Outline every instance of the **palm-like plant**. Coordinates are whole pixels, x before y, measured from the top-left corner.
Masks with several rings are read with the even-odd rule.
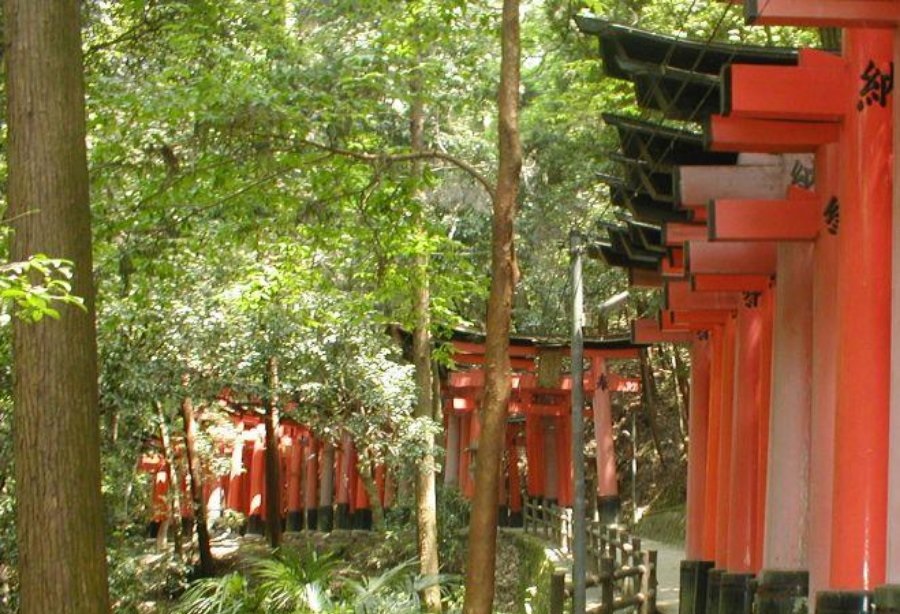
[[[205,578],[193,583],[183,596],[179,604],[174,610],[175,614],[254,614],[260,611],[258,598],[251,589],[245,577],[238,572],[234,572],[218,578]]]
[[[375,577],[365,577],[358,581],[346,580],[344,584],[351,594],[349,595],[352,606],[352,611],[356,614],[412,614],[421,612],[420,594],[423,589],[439,584],[445,584],[450,576],[418,576],[415,572],[418,566],[417,559],[411,559],[396,566]]]
[[[263,610],[274,614],[299,614],[329,612],[335,607],[330,598],[329,585],[336,575],[337,562],[333,554],[320,555],[313,549],[302,551],[285,548],[281,548],[274,558],[255,560],[252,566],[252,573],[259,581],[259,591],[262,596]]]

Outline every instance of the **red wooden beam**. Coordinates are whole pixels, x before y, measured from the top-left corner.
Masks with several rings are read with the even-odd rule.
[[[702,240],[706,239],[708,235],[707,224],[694,224],[668,223],[663,226],[662,235],[664,245],[680,247],[687,241]]]
[[[637,343],[653,344],[660,343],[687,343],[694,340],[695,335],[688,331],[680,331],[676,332],[668,331],[663,331],[658,320],[651,318],[639,318],[631,321],[631,328],[632,342]]]
[[[462,341],[452,341],[455,350],[460,353],[477,354],[485,354],[485,345],[481,343],[468,342]],[[538,348],[534,346],[524,346],[510,345],[508,352],[510,356],[525,357],[534,356],[538,354]]]
[[[748,0],[745,3],[745,16],[749,22],[758,25],[781,25],[811,27],[887,27],[896,26],[900,20],[900,2],[892,0]]]
[[[694,310],[660,310],[659,317],[661,330],[666,331],[691,330],[705,330],[722,325],[729,320],[736,311],[730,311],[707,309],[698,309]]]
[[[710,203],[709,239],[715,241],[803,241],[814,240],[823,224],[821,212],[822,208],[815,193],[807,190],[793,189],[788,199],[772,200],[716,200]]]
[[[683,265],[674,265],[669,259],[663,259],[661,263],[661,275],[665,280],[670,279],[684,279],[687,274]]]
[[[771,278],[765,275],[729,274],[692,274],[691,279],[692,289],[697,292],[762,292],[770,287]]]
[[[837,141],[839,136],[839,126],[833,122],[801,122],[758,119],[712,115],[705,127],[705,133],[710,151],[781,153],[793,153],[814,152],[818,146]]]
[[[486,359],[484,355],[474,354],[464,354],[456,353],[451,357],[455,363],[465,365],[483,365]],[[533,370],[535,366],[534,360],[530,358],[510,358],[511,368],[523,370]]]
[[[731,310],[739,308],[743,302],[740,293],[732,292],[694,292],[689,281],[681,282],[668,282],[664,290],[664,309],[671,310],[709,309],[722,310]]]
[[[642,269],[628,268],[629,282],[629,286],[637,288],[661,288],[663,284],[663,278],[661,272]]]
[[[846,91],[851,81],[844,61],[840,57],[818,50],[819,56],[804,54],[800,66],[770,66],[733,64],[726,67],[723,82],[723,115],[735,117],[783,120],[818,121],[840,121],[846,108],[842,97],[836,93]]]
[[[771,275],[775,273],[777,256],[776,246],[775,242],[740,242],[718,243],[691,242],[687,244],[686,267],[691,274],[752,274]]]

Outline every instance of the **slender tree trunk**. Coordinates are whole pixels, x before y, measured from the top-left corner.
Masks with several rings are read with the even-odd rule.
[[[679,419],[680,434],[682,443],[686,442],[687,434],[687,426],[689,422],[690,387],[688,379],[684,374],[685,372],[683,362],[680,357],[678,346],[670,345],[673,373],[676,384],[676,399],[679,405]]]
[[[517,275],[514,248],[514,223],[522,159],[518,122],[518,102],[520,77],[519,0],[504,0],[502,18],[502,57],[499,96],[499,161],[498,184],[493,205],[492,226],[492,276],[487,315],[485,388],[482,412],[482,428],[475,471],[475,486],[469,532],[464,613],[469,614],[490,614],[494,597],[497,520],[497,498],[500,463],[504,449],[508,402],[510,397],[510,363],[508,352],[512,302]]]
[[[163,456],[166,460],[169,472],[169,515],[167,523],[172,525],[173,533],[173,547],[176,560],[180,562],[183,560],[183,545],[181,515],[181,492],[179,475],[175,453],[173,448],[167,419],[161,402],[157,401],[154,402],[159,424],[160,438],[163,451]],[[164,540],[167,535],[168,526],[160,526],[160,534]]]
[[[193,403],[191,397],[186,394],[181,403],[181,414],[185,436],[185,451],[189,478],[190,492],[198,541],[200,565],[199,570],[202,577],[211,577],[214,573],[214,561],[212,556],[209,530],[207,524],[207,507],[203,494],[202,471],[196,448],[196,426]],[[182,384],[186,389],[189,383],[188,375],[183,375]]]
[[[415,417],[423,419],[432,417],[433,412],[430,303],[429,258],[427,252],[421,251],[415,255],[413,294],[415,324],[413,334],[413,356],[417,389]],[[425,576],[436,576],[439,572],[439,561],[437,523],[435,466],[434,455],[430,448],[433,441],[427,441],[429,451],[419,459],[416,476],[416,499],[417,543],[421,574]],[[415,69],[411,85],[413,97],[410,116],[410,134],[413,153],[424,151],[424,133],[425,111],[422,93],[421,73]],[[426,612],[441,612],[440,587],[435,583],[421,590],[421,597]],[[427,244],[427,230],[422,195],[419,193],[419,208],[416,213],[416,234],[422,247]],[[421,180],[421,162],[415,162],[412,171]]]
[[[98,371],[91,245],[91,226],[85,139],[83,71],[78,0],[5,0],[3,7],[8,113],[8,216],[14,229],[11,254],[16,261],[41,252],[74,262],[73,293],[85,299],[86,310],[64,305],[59,321],[47,319],[36,324],[15,321],[13,333],[14,377],[14,448],[17,491],[17,532],[22,613],[89,614],[109,611],[100,470],[100,437],[98,403]]]
[[[640,354],[640,360],[643,394],[643,403],[655,448],[661,464],[665,464],[666,462],[662,449],[656,417],[658,395],[651,365],[651,357],[649,349],[641,349]]]
[[[276,357],[270,357],[267,363],[266,381],[268,392],[268,397],[265,401],[265,425],[266,435],[265,458],[266,519],[270,546],[274,549],[281,545],[282,538],[281,515],[281,493],[279,443],[278,430],[279,420],[277,407],[278,403],[278,363]]]

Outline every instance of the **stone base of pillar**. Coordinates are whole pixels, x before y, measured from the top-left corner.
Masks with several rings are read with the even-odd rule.
[[[875,592],[875,602],[877,606],[877,610],[878,614],[900,614],[900,585],[895,584],[891,585],[885,585],[877,588]]]
[[[288,511],[286,522],[286,530],[290,532],[297,532],[303,529],[303,511]]]
[[[507,506],[501,505],[498,508],[498,518],[497,523],[499,527],[505,527],[509,526],[509,517],[508,510]]]
[[[873,593],[866,591],[822,591],[817,594],[815,614],[871,614],[874,604]]]
[[[710,569],[707,574],[707,596],[705,614],[718,614],[720,601],[720,588],[722,576],[727,572],[723,569]]]
[[[714,562],[710,561],[690,560],[683,560],[680,566],[680,581],[679,614],[706,614],[707,592],[707,585],[708,573],[714,566]]]
[[[805,613],[809,611],[809,573],[804,570],[763,570],[759,576],[755,600],[755,614],[786,614]]]
[[[524,526],[524,520],[522,511],[511,511],[509,515],[509,526],[515,528],[520,528]]]
[[[257,514],[255,514],[248,517],[247,522],[247,528],[246,533],[250,535],[265,535],[265,523],[261,516]]]
[[[314,531],[318,530],[318,508],[310,508],[306,510],[306,526],[307,530]]]
[[[602,525],[615,525],[619,523],[621,512],[621,501],[620,497],[616,495],[610,496],[601,496],[597,497],[597,509],[599,520]]]
[[[335,519],[334,523],[336,529],[350,529],[352,525],[350,512],[349,508],[349,504],[341,503],[336,505]]]
[[[740,573],[725,573],[721,576],[719,592],[719,614],[752,614],[753,608],[753,602],[756,586],[756,578],[754,574]]]
[[[318,530],[324,532],[331,532],[334,527],[334,509],[330,506],[323,506],[318,509]]]

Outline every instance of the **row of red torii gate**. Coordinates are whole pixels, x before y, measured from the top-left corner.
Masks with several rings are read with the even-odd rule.
[[[900,162],[894,151],[900,129],[894,97],[894,70],[900,55],[900,3],[896,0],[747,0],[738,4],[752,24],[824,27],[840,44],[840,50],[790,49],[713,44],[661,36],[586,15],[575,19],[582,33],[598,36],[606,76],[631,82],[647,120],[609,114],[603,119],[618,132],[619,147],[610,157],[621,172],[603,177],[621,213],[595,251],[610,264],[627,268],[633,286],[663,288],[664,304],[657,321],[637,322],[637,328],[655,327],[659,337],[691,344],[692,372],[686,550],[682,570],[681,613],[817,612],[824,613],[900,612],[900,549],[900,369],[891,366],[900,352],[900,182],[894,181]]]
[[[569,352],[569,347],[529,337],[511,337],[510,352],[514,372],[506,435],[506,450],[498,495],[499,524],[521,527],[524,495],[567,507],[572,505],[573,489],[571,449],[571,377],[565,374],[562,364]],[[320,436],[311,428],[287,417],[281,419],[277,430],[281,512],[284,529],[293,530],[372,529],[372,494],[382,509],[390,509],[398,499],[398,490],[410,486],[397,478],[383,465],[367,466],[347,433],[337,443]],[[216,458],[230,459],[227,470],[215,471],[211,462],[204,468],[202,493],[210,523],[239,512],[245,522],[240,530],[259,535],[266,533],[266,421],[258,402],[237,402],[235,392],[227,389],[220,395],[217,414],[227,414],[227,428],[208,419],[204,426],[214,443]],[[455,331],[452,340],[456,370],[443,374],[442,387],[445,456],[442,470],[444,486],[458,489],[466,499],[474,494],[474,471],[480,435],[479,406],[484,384],[484,337],[477,333]],[[634,393],[640,391],[639,381],[611,371],[608,367],[614,361],[638,358],[640,345],[621,339],[586,342],[585,359],[591,364],[584,377],[584,388],[591,396],[598,445],[596,483],[598,509],[609,523],[617,520],[620,506],[613,441],[611,393],[619,391]],[[171,482],[178,478],[181,522],[189,527],[194,517],[187,475],[174,475],[158,440],[141,456],[140,469],[152,475],[150,536],[167,529],[173,516]],[[183,442],[175,442],[176,467],[184,464]],[[366,477],[370,475],[371,485],[366,489]],[[290,415],[291,403],[283,409]]]

